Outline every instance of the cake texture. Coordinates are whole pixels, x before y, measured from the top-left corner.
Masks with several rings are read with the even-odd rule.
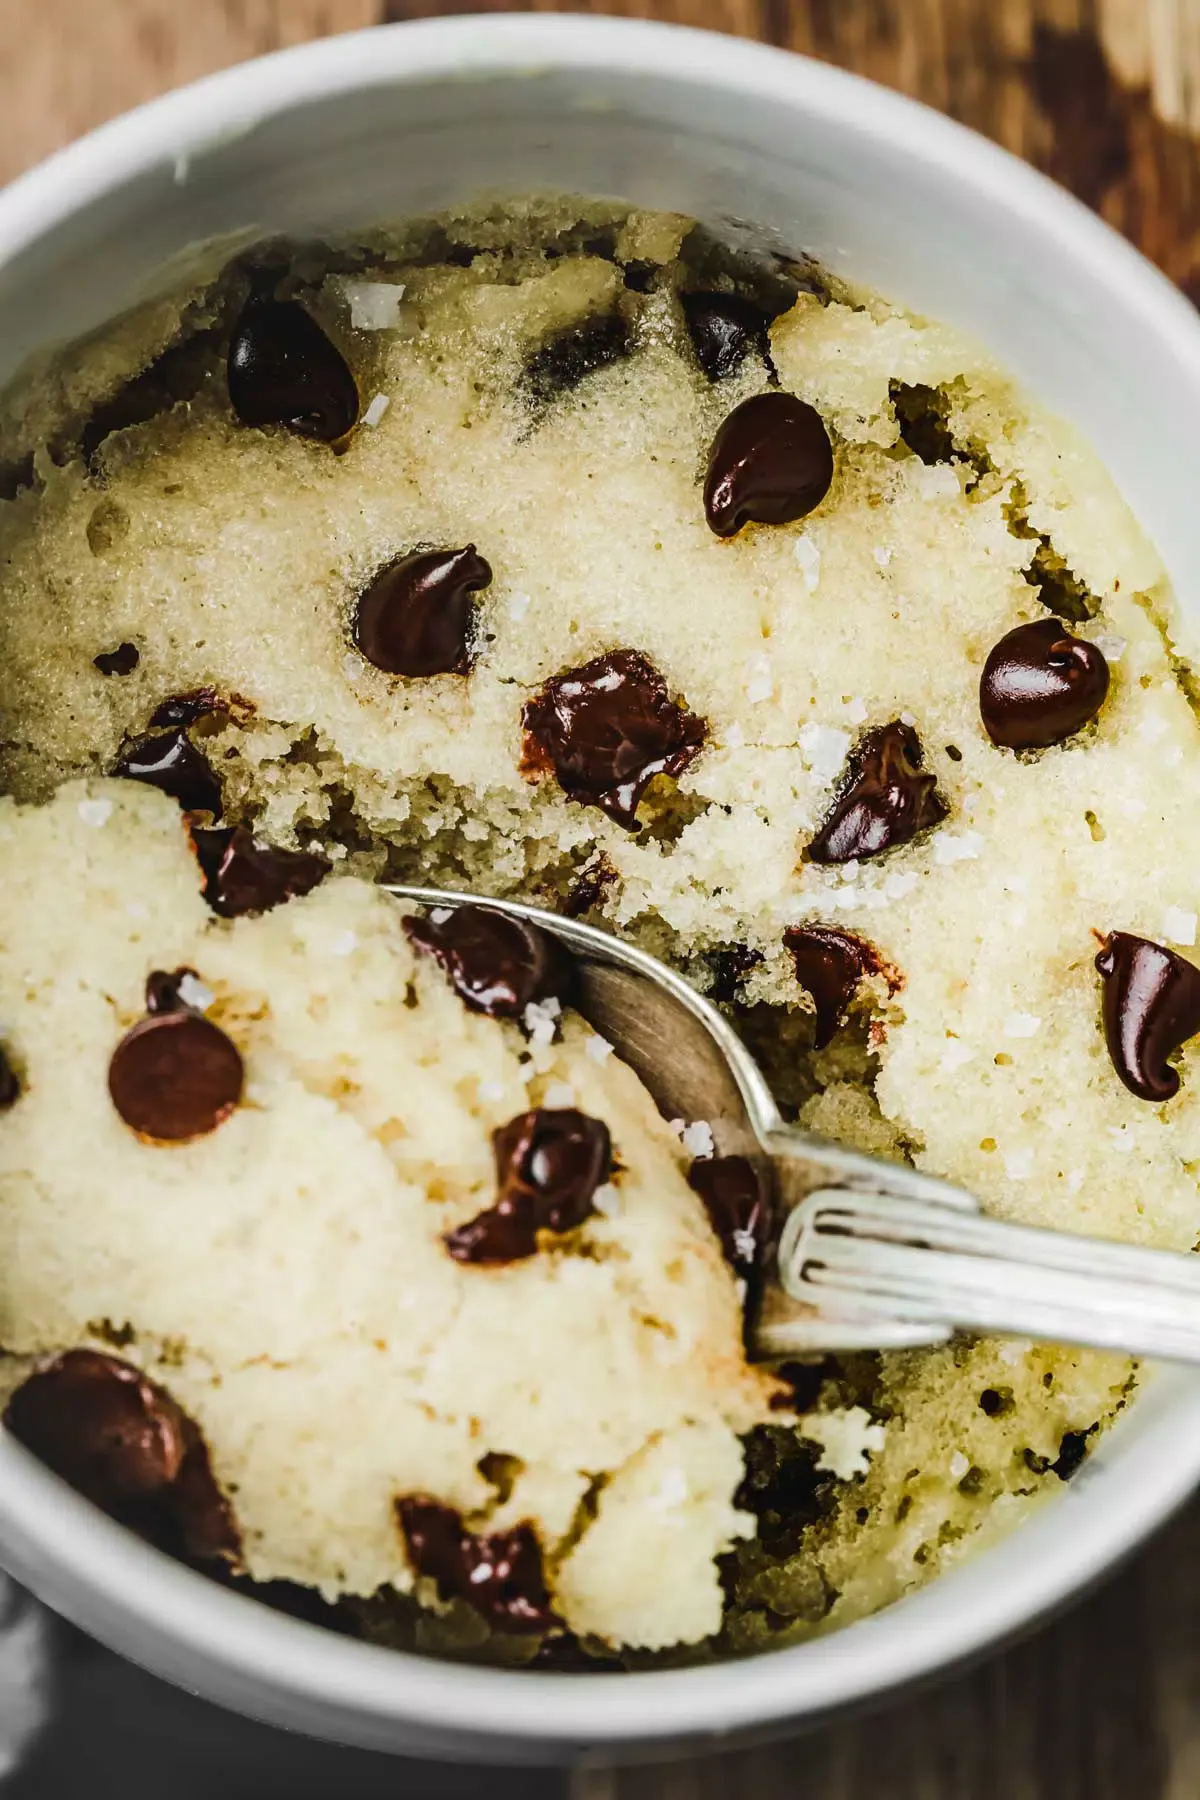
[[[1200,802],[1200,736],[1162,568],[1098,461],[968,340],[798,262],[723,248],[686,219],[547,200],[478,211],[331,250],[268,246],[116,326],[8,396],[0,523],[0,775],[7,790],[0,1013],[20,1095],[0,1123],[0,1335],[20,1380],[32,1356],[109,1346],[165,1388],[202,1433],[251,1577],[366,1598],[358,1627],[388,1639],[511,1657],[512,1616],[458,1605],[447,1569],[478,1566],[477,1539],[532,1528],[546,1586],[522,1642],[571,1633],[589,1654],[756,1648],[849,1621],[928,1579],[1060,1487],[1133,1389],[1127,1359],[1005,1341],[789,1367],[780,1384],[744,1362],[737,1280],[687,1173],[704,1131],[679,1138],[576,1017],[481,1016],[370,883],[383,876],[524,897],[626,933],[674,963],[732,1014],[791,1116],[807,1127],[964,1184],[997,1216],[1190,1250],[1200,1225],[1200,1055],[1179,1009],[1129,1023],[1134,966],[1176,995],[1189,991],[1200,888],[1190,829]],[[193,1142],[147,1145],[116,1111],[102,1071],[143,1008],[146,976],[188,966],[215,998],[204,1014],[237,1045],[246,1084],[227,1117]],[[446,1247],[495,1193],[493,1132],[532,1109],[579,1110],[611,1133],[616,1202],[503,1268],[460,1262]],[[270,910],[245,904],[262,872],[217,869],[237,830],[273,863]],[[433,1609],[402,1618],[377,1596],[415,1593]],[[454,1516],[399,1511],[418,1494]]]

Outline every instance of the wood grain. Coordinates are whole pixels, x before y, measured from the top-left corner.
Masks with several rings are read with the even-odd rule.
[[[583,1772],[574,1779],[574,1800],[957,1800],[1199,1800],[1200,1787],[1200,1508],[1194,1507],[1087,1603],[1020,1646],[920,1697],[787,1744],[656,1769]],[[577,9],[650,16],[764,39],[839,63],[927,101],[987,133],[1072,187],[1200,300],[1200,0],[599,0],[576,0]],[[375,22],[438,12],[503,10],[511,0],[43,0],[0,0],[0,181],[97,122],[179,82],[277,47]]]

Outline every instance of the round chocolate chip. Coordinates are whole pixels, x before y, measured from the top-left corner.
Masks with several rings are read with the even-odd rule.
[[[770,1233],[771,1211],[767,1194],[753,1165],[744,1156],[732,1155],[698,1158],[692,1162],[687,1176],[689,1184],[702,1200],[714,1231],[721,1243],[726,1259],[738,1274],[749,1276],[758,1268]]]
[[[826,496],[833,479],[834,459],[829,435],[818,411],[793,394],[772,391],[746,399],[720,425],[711,447],[704,489],[704,504],[710,528],[720,537],[733,537],[748,521],[776,524],[797,520],[812,512]]]
[[[317,322],[299,303],[256,297],[248,302],[235,326],[226,367],[232,409],[243,424],[259,427],[281,425],[300,435],[331,443],[345,437],[358,422],[359,396],[355,380],[344,358]]]
[[[1095,963],[1103,979],[1103,1019],[1107,1046],[1114,1068],[1125,1086],[1139,1098],[1152,1102],[1169,1101],[1181,1086],[1178,1072],[1166,1059],[1200,1030],[1200,970],[1187,959],[1152,941],[1119,931],[1110,934]]]
[[[807,849],[810,859],[821,864],[839,864],[873,857],[912,839],[917,833],[942,821],[949,809],[936,790],[936,777],[922,770],[923,753],[917,733],[899,720],[865,733],[850,755],[847,779],[828,816]]]
[[[752,302],[734,293],[687,293],[680,298],[686,323],[696,357],[701,369],[711,383],[734,374],[753,350],[766,355],[769,320],[767,314]]]
[[[530,924],[480,906],[468,905],[405,917],[405,929],[414,946],[434,956],[447,975],[456,992],[470,1009],[497,1018],[523,1018],[527,1006],[554,997],[566,1004],[573,985],[573,965],[567,952],[547,933]]]
[[[217,914],[228,918],[260,914],[314,889],[329,871],[330,865],[326,858],[312,852],[286,850],[258,844],[246,828],[194,829],[191,836],[205,880],[204,897]]]
[[[468,673],[472,665],[475,610],[472,595],[491,584],[492,570],[471,544],[462,549],[421,551],[402,556],[379,572],[360,596],[352,625],[353,642],[367,661],[385,672],[415,678],[444,673]]]
[[[136,646],[129,642],[122,642],[115,650],[98,654],[93,660],[94,665],[100,673],[108,677],[121,677],[129,675],[136,669],[140,660],[140,653]]]
[[[149,735],[130,743],[122,752],[112,772],[116,776],[139,781],[158,788],[179,803],[186,812],[207,812],[214,818],[220,818],[223,808],[221,785],[207,758],[194,747],[183,728]]]
[[[845,1018],[846,1011],[863,976],[881,970],[879,955],[870,944],[855,935],[818,925],[798,925],[785,930],[783,942],[793,959],[797,980],[814,1001],[816,1013],[815,1049],[826,1047]]]
[[[989,653],[980,680],[980,711],[985,728],[994,743],[1016,750],[1047,747],[1070,737],[1098,713],[1108,692],[1109,670],[1105,657],[1095,644],[1075,637],[1059,619],[1047,618],[1016,627],[1005,635]]]
[[[196,1011],[173,1009],[148,1014],[125,1035],[111,1057],[108,1078],[110,1096],[121,1119],[141,1137],[158,1144],[185,1143],[213,1131],[233,1112],[241,1097],[244,1079],[243,1061],[235,1045],[217,1026]]]
[[[438,1584],[443,1599],[456,1598],[467,1602],[500,1632],[546,1632],[561,1623],[554,1614],[547,1589],[540,1545],[532,1526],[525,1522],[505,1531],[480,1536],[468,1530],[459,1511],[424,1495],[412,1495],[396,1500],[396,1512],[415,1571]]]
[[[34,1372],[11,1396],[3,1418],[8,1430],[47,1466],[97,1506],[171,1554],[202,1562],[235,1559],[240,1545],[231,1512],[213,1476],[200,1431],[164,1389],[129,1364],[94,1350],[78,1349],[60,1355]]]
[[[615,650],[552,678],[522,711],[526,739],[525,767],[530,770],[552,768],[567,797],[583,804],[594,804],[625,829],[635,830],[637,806],[652,777],[661,773],[677,777],[698,754],[706,734],[705,722],[671,699],[661,674],[646,658],[634,650]]]
[[[536,1254],[538,1231],[566,1232],[580,1225],[592,1213],[594,1193],[610,1176],[612,1165],[610,1132],[602,1122],[573,1109],[535,1110],[519,1115],[492,1135],[500,1199],[496,1204],[446,1236],[447,1250],[456,1261],[481,1264],[509,1263]]]

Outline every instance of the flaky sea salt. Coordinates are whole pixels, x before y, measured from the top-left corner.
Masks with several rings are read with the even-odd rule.
[[[934,862],[943,866],[978,858],[984,842],[982,834],[970,830],[957,834],[942,830],[936,834],[933,840]]]
[[[611,1183],[605,1183],[596,1189],[592,1197],[592,1204],[595,1211],[605,1218],[614,1219],[620,1216],[622,1211],[622,1200],[619,1190]]]
[[[373,427],[378,425],[387,411],[391,403],[389,396],[381,392],[376,393],[362,414],[361,422],[364,426]]]
[[[749,659],[747,666],[746,697],[751,704],[758,704],[770,699],[774,690],[774,684],[770,660],[765,654]]]
[[[968,1473],[971,1465],[969,1459],[960,1451],[956,1451],[951,1457],[949,1465],[950,1478],[957,1483]]]
[[[398,321],[400,305],[406,290],[403,283],[365,281],[347,278],[342,281],[342,289],[350,308],[351,324],[354,329],[369,331],[394,329]]]
[[[1033,1170],[1034,1154],[1032,1147],[1022,1146],[1004,1154],[1003,1161],[1006,1174],[1013,1181],[1024,1181],[1028,1179]]]
[[[555,1109],[573,1108],[576,1103],[576,1094],[573,1086],[565,1082],[553,1082],[548,1085],[543,1096],[543,1104],[546,1108]]]
[[[508,601],[508,611],[510,619],[514,622],[519,622],[523,620],[531,605],[531,597],[528,593],[517,591],[510,594]]]
[[[337,935],[329,944],[330,954],[340,957],[348,956],[354,952],[358,942],[357,934],[352,930],[345,930]]]
[[[817,776],[830,780],[839,773],[844,763],[851,741],[848,733],[835,727],[828,727],[811,720],[801,728],[798,734],[799,748],[806,763]]]
[[[869,1456],[883,1449],[886,1439],[886,1427],[872,1421],[865,1408],[854,1407],[846,1410],[804,1415],[800,1422],[800,1435],[821,1447],[822,1453],[816,1464],[817,1470],[827,1470],[845,1481],[867,1472]]]
[[[525,1007],[522,1021],[532,1043],[536,1046],[548,1046],[554,1041],[556,1022],[561,1013],[561,1005],[556,997],[551,996],[541,1002],[531,1001]]]
[[[199,978],[189,971],[183,974],[178,981],[178,996],[185,1006],[196,1011],[205,1012],[214,1004],[215,994]]]
[[[82,822],[93,828],[101,828],[107,824],[113,812],[113,803],[106,799],[85,799],[78,802],[77,813]]]
[[[821,551],[816,542],[806,533],[800,533],[796,539],[794,545],[794,554],[804,579],[808,593],[815,592],[819,582],[821,566]]]
[[[1171,942],[1191,947],[1196,943],[1197,921],[1197,913],[1170,905],[1163,914],[1162,929],[1163,936]]]
[[[613,1044],[597,1033],[593,1033],[585,1042],[585,1053],[593,1060],[598,1063],[603,1064],[613,1052]]]
[[[1042,1021],[1038,1016],[1022,1011],[1014,1011],[1005,1020],[1003,1030],[1007,1038],[1032,1038],[1040,1030]]]
[[[367,666],[364,660],[352,652],[343,655],[342,662],[343,671],[349,681],[354,682],[360,679],[365,672]]]
[[[437,926],[445,924],[453,915],[454,908],[449,907],[436,906],[430,909],[429,918],[431,923]]]
[[[714,1153],[714,1140],[711,1126],[706,1120],[698,1120],[685,1125],[680,1135],[682,1146],[693,1158],[711,1158]]]
[[[915,715],[908,711],[904,711],[899,714],[899,722],[907,727],[911,729],[915,728],[917,723]]]
[[[753,1231],[743,1228],[735,1228],[732,1234],[732,1240],[734,1251],[740,1261],[747,1263],[753,1262],[757,1253],[757,1241]]]
[[[857,881],[860,871],[860,864],[857,859],[850,859],[839,866],[837,873],[843,882],[852,884]]]

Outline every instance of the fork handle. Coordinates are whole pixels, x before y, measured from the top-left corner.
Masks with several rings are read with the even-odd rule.
[[[940,1342],[957,1329],[1124,1351],[1133,1355],[1200,1364],[1200,1257],[1018,1225],[909,1196],[828,1187],[809,1194],[788,1216],[778,1244],[778,1279],[785,1293],[813,1315],[814,1349],[822,1316],[832,1323],[839,1347],[873,1347],[898,1340],[889,1328],[899,1325],[919,1335],[906,1341]]]

